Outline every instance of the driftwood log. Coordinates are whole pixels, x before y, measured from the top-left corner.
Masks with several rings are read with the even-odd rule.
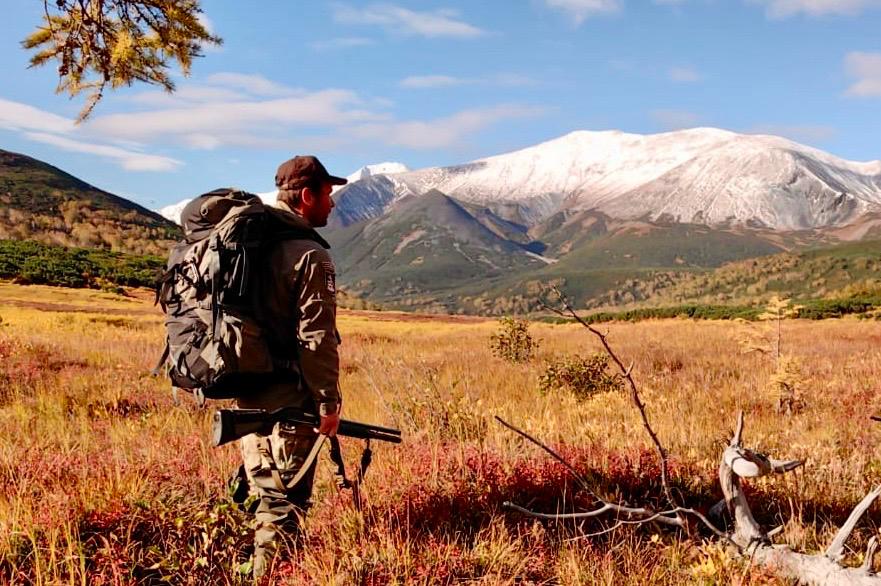
[[[870,539],[862,566],[858,568],[848,568],[841,565],[844,555],[844,546],[860,519],[881,494],[881,485],[869,493],[854,509],[831,543],[823,553],[810,555],[794,551],[789,546],[772,544],[769,537],[755,521],[741,486],[741,478],[754,478],[776,473],[785,473],[802,465],[802,461],[783,461],[772,459],[741,446],[743,427],[743,413],[739,414],[736,432],[724,452],[719,469],[719,479],[728,509],[734,521],[734,530],[730,537],[749,558],[752,564],[766,567],[782,577],[794,579],[803,584],[831,586],[842,585],[867,585],[881,586],[881,578],[873,573],[873,560],[878,544],[876,537]]]

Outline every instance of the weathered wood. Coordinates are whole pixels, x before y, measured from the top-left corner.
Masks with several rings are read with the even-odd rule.
[[[844,546],[859,521],[865,513],[881,494],[881,486],[878,486],[863,499],[854,509],[843,526],[840,528],[835,537],[826,550],[825,555],[834,561],[839,562],[844,558]]]
[[[881,579],[872,572],[872,560],[877,548],[877,540],[873,537],[867,548],[866,559],[861,568],[846,568],[839,563],[843,557],[844,545],[859,520],[881,493],[881,486],[870,492],[854,510],[824,554],[811,555],[797,552],[784,545],[773,545],[754,518],[741,486],[740,477],[757,477],[773,473],[783,473],[802,465],[801,461],[779,461],[740,447],[743,428],[743,413],[739,415],[735,435],[723,454],[719,469],[720,482],[726,502],[734,520],[735,528],[732,538],[749,558],[752,564],[766,567],[782,577],[796,579],[799,583],[820,586],[881,586]]]

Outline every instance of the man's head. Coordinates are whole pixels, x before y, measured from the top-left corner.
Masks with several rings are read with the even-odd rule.
[[[334,185],[343,185],[347,183],[346,179],[330,175],[318,159],[313,156],[297,156],[279,165],[276,177],[276,185],[279,190],[278,199],[309,222],[314,227],[321,227],[327,225],[327,220],[334,203],[330,195]]]

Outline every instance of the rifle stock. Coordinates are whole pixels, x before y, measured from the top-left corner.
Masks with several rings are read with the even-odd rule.
[[[317,428],[321,419],[316,414],[291,407],[287,407],[271,411],[256,409],[220,409],[213,414],[213,438],[215,446],[220,446],[252,433],[269,434],[276,423],[286,423],[292,425],[301,425]],[[400,430],[342,419],[336,435],[364,439],[371,439],[401,444],[402,439]]]

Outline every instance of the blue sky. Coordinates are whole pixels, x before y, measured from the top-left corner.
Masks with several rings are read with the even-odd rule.
[[[618,130],[651,133],[696,126],[713,126],[735,131],[778,134],[852,160],[881,160],[881,0],[447,0],[310,2],[202,0],[208,24],[226,43],[195,62],[190,78],[177,78],[178,92],[170,96],[148,85],[128,88],[106,96],[87,123],[72,125],[83,101],[53,94],[57,80],[51,67],[27,69],[28,54],[18,44],[39,22],[43,4],[38,0],[5,0],[0,44],[0,148],[25,153],[54,164],[95,185],[155,209],[225,184],[256,191],[271,191],[276,165],[296,153],[316,153],[334,174],[347,174],[366,164],[399,160],[412,168],[459,163],[528,146],[576,130]]]

